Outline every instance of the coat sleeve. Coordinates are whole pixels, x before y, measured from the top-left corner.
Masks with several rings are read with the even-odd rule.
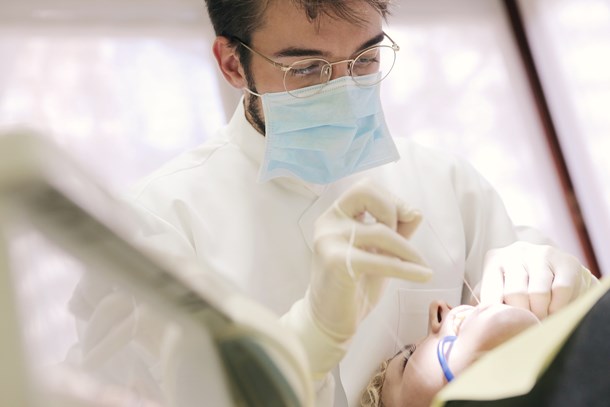
[[[176,325],[173,318],[144,303],[140,303],[129,291],[108,282],[93,272],[84,274],[71,300],[71,309],[79,322],[79,343],[74,347],[73,362],[87,367],[90,373],[103,380],[124,385],[130,389],[161,403],[178,406],[197,405],[194,400],[209,399],[211,394],[225,402],[210,402],[211,405],[226,406],[232,405],[229,390],[222,390],[221,360],[213,366],[210,360],[218,358],[216,346],[203,346],[193,331],[186,332],[182,324]],[[197,270],[209,270],[205,259],[196,258],[194,249],[188,240],[188,236],[169,223],[134,202],[129,202],[129,208],[134,214],[138,227],[132,237],[137,246],[150,252],[162,253],[166,262],[179,264],[182,259],[197,263]],[[333,377],[328,375],[315,384],[315,406],[332,407],[335,387]],[[313,404],[312,381],[306,377],[307,407]],[[230,310],[237,305],[233,298],[225,304]],[[275,321],[274,315],[269,314],[268,321]],[[215,379],[218,383],[210,384],[211,379]],[[231,285],[227,283],[227,289],[233,289]],[[289,340],[282,334],[283,341]]]
[[[334,377],[330,372],[324,378],[318,381],[314,382],[314,387],[316,394],[316,407],[333,407],[334,403],[335,384]]]

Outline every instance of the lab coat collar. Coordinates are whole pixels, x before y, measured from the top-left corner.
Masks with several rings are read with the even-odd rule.
[[[305,241],[312,252],[314,247],[313,241],[315,221],[346,191],[353,185],[371,173],[366,173],[360,173],[351,175],[326,186],[324,190],[312,204],[303,214],[299,220],[299,225],[303,234]]]
[[[260,167],[262,163],[265,152],[265,148],[266,138],[257,131],[248,121],[245,115],[244,102],[244,98],[242,97],[228,125],[227,133],[233,142],[237,144],[242,151]],[[285,188],[293,190],[304,189],[318,198],[328,187],[325,185],[313,184],[291,177],[279,177],[266,182],[276,183]]]

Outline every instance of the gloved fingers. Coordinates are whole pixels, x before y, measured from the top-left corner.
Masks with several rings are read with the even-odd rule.
[[[499,259],[499,250],[490,250],[486,255],[484,266],[480,292],[480,299],[481,303],[490,304],[501,304],[504,300],[504,270]]]
[[[486,256],[481,287],[481,302],[487,304],[498,304],[505,303],[516,306],[529,309],[528,288],[528,273],[523,263],[519,261],[519,257],[511,255],[512,251],[508,248],[489,250]]]
[[[535,314],[538,319],[542,319],[548,316],[549,305],[551,300],[551,288],[554,278],[554,273],[548,261],[546,247],[542,246],[532,246],[532,250],[527,250],[523,257],[523,261],[526,262],[529,278],[528,288],[529,302],[529,309]]]
[[[550,303],[548,307],[548,314],[552,314],[566,305],[572,300],[573,296],[573,289],[570,287],[561,286],[557,286],[553,288],[551,294]]]
[[[374,253],[364,250],[356,249],[352,251],[351,260],[351,266],[356,276],[365,275],[369,277],[375,277],[398,278],[418,282],[424,282],[429,280],[433,274],[432,270],[428,267],[415,263],[407,261],[403,261],[396,257],[392,257]]]
[[[356,247],[392,257],[397,257],[402,260],[417,263],[423,266],[427,266],[425,261],[411,245],[408,240],[393,231],[383,224],[376,223],[371,225],[358,225],[355,230],[354,242],[353,243]]]
[[[504,276],[504,303],[517,307],[525,309],[529,309],[529,299],[528,292],[529,276],[527,266],[515,260],[510,260],[504,261],[502,268]]]
[[[539,318],[544,318],[548,312],[553,274],[546,261],[543,252],[539,250],[533,251],[526,245],[514,244],[505,248],[492,250],[487,254],[481,289],[481,303],[502,303],[530,310]]]
[[[551,246],[535,245],[523,242],[517,242],[503,249],[490,250],[487,255],[481,287],[481,302],[494,303],[503,302],[507,304],[529,309],[540,319],[559,310],[575,298],[580,292],[582,286],[586,284],[582,273],[583,267],[576,258]]]
[[[421,213],[417,210],[411,208],[406,205],[399,206],[399,214],[398,219],[397,232],[402,236],[406,238],[410,238],[421,223],[422,219]]]
[[[551,301],[551,292],[547,291],[548,292],[534,292],[529,294],[530,309],[536,316],[540,320],[546,318],[549,314],[549,305]]]
[[[554,273],[554,279],[552,282],[551,295],[551,299],[549,307],[549,315],[560,309],[576,297],[580,291],[582,280],[581,276],[582,272],[582,267],[580,263],[575,257],[561,253],[563,256],[556,255],[552,257],[552,262],[551,266]]]
[[[366,264],[389,265],[395,270],[398,266],[398,273],[404,274],[401,270],[405,268],[400,263],[416,264],[424,270],[424,274],[431,272],[424,260],[405,238],[390,230],[387,226],[378,223],[370,225],[365,225],[354,222],[352,226],[353,240],[349,237],[341,235],[329,235],[321,236],[316,240],[314,249],[323,268],[327,270],[347,269],[349,274],[360,275],[354,267],[355,263],[366,258]],[[375,270],[365,270],[367,274],[374,274]],[[378,275],[384,275],[383,271]]]
[[[363,214],[367,212],[379,222],[384,224],[396,231],[396,229],[399,218],[407,222],[410,214],[405,204],[386,190],[374,184],[367,179],[356,184],[349,190],[339,197],[334,206],[348,218],[356,219]]]

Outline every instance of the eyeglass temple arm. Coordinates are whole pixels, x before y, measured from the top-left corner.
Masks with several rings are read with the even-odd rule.
[[[250,51],[263,58],[276,67],[280,69],[284,72],[288,72],[291,68],[290,67],[275,61],[271,59],[259,52],[250,47],[242,41],[236,38],[236,39],[239,43]]]
[[[384,31],[383,32],[384,36],[390,40],[392,44],[391,46],[395,51],[399,51],[400,50],[400,46]]]

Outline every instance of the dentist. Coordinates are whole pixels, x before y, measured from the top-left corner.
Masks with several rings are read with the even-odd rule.
[[[468,300],[463,288],[464,279],[474,286],[483,280],[481,297],[484,301],[513,303],[541,314],[553,313],[582,292],[589,273],[576,259],[552,247],[521,242],[498,194],[470,165],[454,157],[418,146],[403,138],[392,138],[402,130],[387,128],[380,99],[380,83],[391,73],[395,58],[400,58],[400,47],[382,27],[389,12],[389,0],[205,0],[217,36],[212,48],[220,70],[228,83],[244,93],[229,123],[212,140],[176,158],[142,181],[129,200],[142,222],[142,233],[162,251],[199,257],[210,270],[226,277],[247,294],[282,316],[283,323],[307,333],[312,322],[320,332],[316,339],[302,334],[303,342],[312,359],[320,397],[335,387],[334,404],[354,406],[379,361],[394,354],[402,343],[410,343],[426,332],[428,303],[437,299],[455,305]],[[355,213],[333,203],[364,178],[420,212],[397,212],[389,222],[378,220],[367,229],[407,224],[408,251],[390,252],[401,260],[407,279],[392,279],[361,296],[346,276],[362,276],[376,266],[359,257],[384,243],[363,239],[357,227],[353,243],[351,272],[346,265],[347,250],[339,250],[335,258],[341,277],[325,274],[313,260],[313,253],[321,248],[322,235],[314,234],[314,221],[330,211],[351,218]],[[343,238],[352,237],[351,228],[346,228]],[[338,246],[350,247],[348,238]]]

